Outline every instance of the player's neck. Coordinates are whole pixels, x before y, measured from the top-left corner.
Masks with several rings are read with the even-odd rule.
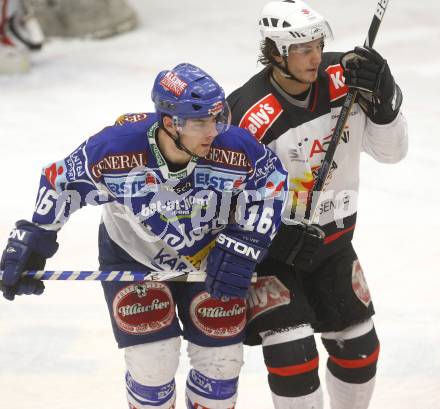
[[[191,159],[191,155],[177,148],[174,141],[166,133],[163,129],[158,129],[157,140],[158,147],[161,153],[167,162],[177,165],[184,165],[188,163]]]
[[[276,82],[284,91],[293,96],[302,94],[306,92],[312,85],[308,83],[303,83],[292,79],[286,78],[283,74],[278,68],[274,67],[272,74],[273,78]]]

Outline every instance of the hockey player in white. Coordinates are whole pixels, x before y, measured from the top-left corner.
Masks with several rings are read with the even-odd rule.
[[[259,23],[262,39],[260,60],[266,67],[228,97],[233,114],[233,122],[251,131],[257,139],[271,147],[279,155],[289,172],[289,188],[293,193],[294,213],[299,193],[309,191],[322,162],[348,87],[359,89],[359,94],[347,122],[342,140],[337,148],[328,182],[317,209],[318,218],[312,226],[283,224],[269,250],[269,257],[258,266],[259,276],[271,281],[284,291],[285,300],[273,300],[264,307],[252,302],[248,314],[247,344],[262,344],[274,406],[278,409],[323,409],[323,400],[318,373],[318,354],[313,333],[319,332],[329,355],[326,374],[331,409],[367,409],[373,392],[379,348],[379,343],[371,317],[374,313],[371,298],[359,261],[351,243],[356,220],[360,153],[365,152],[382,163],[396,163],[406,156],[407,148],[407,126],[400,109],[402,94],[392,75],[386,60],[375,50],[368,47],[357,47],[347,54],[323,52],[325,41],[333,37],[326,19],[302,1],[271,1],[264,7]],[[264,282],[255,286],[260,289]]]

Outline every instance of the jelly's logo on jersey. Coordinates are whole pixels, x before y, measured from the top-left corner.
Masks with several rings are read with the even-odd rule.
[[[171,292],[166,284],[159,282],[145,282],[141,284],[132,284],[123,288],[115,295],[112,305],[113,316],[118,328],[127,333],[139,335],[155,332],[169,326],[172,322],[175,316],[174,305]]]
[[[165,90],[169,91],[175,95],[176,96],[180,96],[184,91],[187,88],[188,84],[184,81],[180,79],[177,75],[170,71],[164,75],[164,76],[160,82],[160,84]]]
[[[56,182],[58,178],[64,175],[65,175],[65,169],[63,166],[64,163],[61,160],[60,162],[56,162],[52,164],[48,167],[44,169],[44,173],[46,178],[55,191],[56,190],[57,190],[56,186],[57,184]]]
[[[370,292],[361,267],[359,260],[354,260],[352,267],[352,287],[354,292],[359,300],[367,307],[368,307],[371,302],[371,297]]]
[[[252,106],[244,115],[239,124],[239,126],[248,130],[258,140],[262,139],[267,131],[281,114],[283,111],[282,106],[273,94],[268,94]]]
[[[246,168],[250,170],[251,166],[245,153],[236,151],[219,148],[211,147],[209,153],[205,158],[207,161],[239,168]]]
[[[130,113],[128,114],[124,114],[118,117],[116,121],[115,120],[115,125],[120,126],[128,122],[131,123],[135,123],[147,119],[148,115],[147,113]]]
[[[146,152],[133,152],[129,153],[115,155],[109,155],[105,157],[101,160],[91,166],[91,172],[94,179],[97,180],[101,177],[103,173],[113,173],[119,171],[129,171],[135,168],[145,166],[147,162]]]
[[[207,292],[203,291],[193,298],[190,305],[190,317],[195,326],[202,332],[210,337],[217,338],[224,338],[236,336],[243,330],[246,323],[246,305],[245,300],[237,298],[229,298],[225,297],[221,299],[213,299]]]
[[[199,167],[194,173],[195,187],[209,187],[220,190],[227,191],[231,191],[237,189],[241,187],[245,180],[245,174],[240,175],[217,171],[212,170],[209,168],[203,168]]]
[[[84,150],[85,143],[84,143],[65,159],[66,169],[66,180],[71,181],[77,180],[85,174],[86,170],[86,158],[83,148]]]
[[[266,276],[264,277],[259,277],[256,283],[252,284],[247,299],[247,311],[248,323],[263,313],[290,303],[291,299],[291,295],[289,291],[277,277],[273,276]]]
[[[333,65],[326,68],[326,71],[329,77],[329,87],[330,101],[332,102],[342,97],[347,94],[349,88],[345,85],[345,81],[343,75],[343,70],[340,64],[336,64],[338,65]]]
[[[310,14],[310,10],[309,10],[305,8],[304,7],[301,11],[303,14],[308,15]]]

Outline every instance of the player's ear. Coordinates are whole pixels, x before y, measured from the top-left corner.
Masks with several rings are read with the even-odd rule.
[[[171,117],[167,115],[163,115],[162,120],[162,122],[163,128],[169,131],[172,131],[174,128],[173,121]]]

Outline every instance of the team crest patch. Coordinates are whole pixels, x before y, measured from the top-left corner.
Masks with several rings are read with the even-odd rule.
[[[290,303],[291,299],[291,295],[289,290],[276,276],[266,276],[262,277],[259,277],[256,283],[252,284],[247,299],[247,320],[249,322],[264,313],[271,310]]]
[[[134,283],[123,288],[116,295],[113,301],[113,316],[118,327],[123,331],[131,334],[140,335],[148,334],[162,329],[170,325],[174,318],[175,311],[171,291],[164,283],[158,282],[145,282],[141,283]]]
[[[120,126],[127,122],[133,123],[147,119],[148,115],[145,113],[131,113],[129,114],[124,114],[118,117],[116,121],[115,120],[115,125],[119,125]]]
[[[371,295],[360,264],[358,260],[354,260],[352,268],[352,287],[354,292],[359,300],[367,307],[368,307],[371,302]]]
[[[243,330],[246,323],[246,304],[243,299],[235,298],[213,299],[207,292],[203,291],[194,297],[190,305],[190,313],[191,319],[194,324],[200,331],[209,336],[215,338],[224,338],[236,336]]]

